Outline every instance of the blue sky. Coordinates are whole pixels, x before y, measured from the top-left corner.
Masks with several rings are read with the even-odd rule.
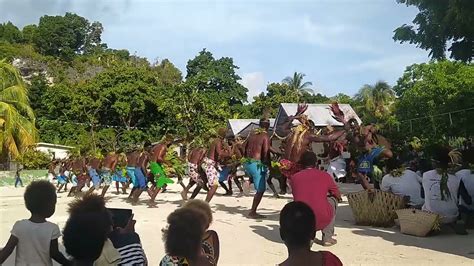
[[[168,58],[185,73],[186,62],[197,54],[202,48],[206,48],[217,57],[228,56],[234,58],[244,85],[249,89],[249,98],[264,90],[269,82],[278,82],[295,71],[305,73],[307,81],[312,81],[315,91],[331,96],[341,92],[352,95],[364,84],[372,84],[382,79],[393,85],[407,65],[428,61],[428,52],[417,48],[413,45],[395,43],[392,39],[394,29],[402,24],[411,22],[417,13],[417,9],[399,4],[394,0],[315,0],[219,1],[189,1],[170,0],[166,1],[138,0],[0,0],[0,20],[9,20],[20,26],[38,22],[39,17],[45,14],[53,15],[74,12],[93,21],[97,20],[103,23],[105,29],[102,40],[112,48],[125,48],[152,61]]]

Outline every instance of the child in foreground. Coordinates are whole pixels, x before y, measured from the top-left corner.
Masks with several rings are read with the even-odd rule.
[[[15,223],[11,231],[11,235],[6,245],[0,252],[0,264],[4,263],[16,247],[16,254],[15,265],[52,265],[52,259],[61,264],[66,265],[70,263],[58,249],[58,239],[61,235],[58,225],[45,220],[54,214],[57,199],[55,187],[47,181],[35,181],[28,186],[24,194],[24,198],[26,207],[31,213],[31,218],[20,220]]]

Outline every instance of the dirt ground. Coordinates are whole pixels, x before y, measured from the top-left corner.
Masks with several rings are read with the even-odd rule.
[[[314,244],[312,250],[329,250],[338,256],[345,265],[474,265],[474,231],[465,237],[447,233],[427,238],[414,237],[401,234],[398,228],[385,229],[359,226],[355,226],[350,208],[346,201],[339,205],[336,222],[337,245],[327,248]],[[262,201],[259,210],[262,214],[267,215],[267,219],[253,220],[244,218],[252,201],[252,197],[227,197],[216,195],[211,203],[214,214],[214,224],[210,227],[219,233],[221,246],[220,265],[274,265],[284,260],[287,255],[286,249],[279,236],[278,226],[279,212],[285,204],[291,200],[290,195],[280,199],[271,198],[268,192]],[[182,204],[180,194],[181,188],[173,184],[167,192],[159,195],[157,208],[148,208],[144,194],[141,204],[133,207],[125,202],[126,195],[108,194],[108,207],[125,208],[132,208],[137,221],[136,230],[140,236],[150,265],[157,265],[164,254],[161,230],[166,224],[167,215]],[[20,219],[29,218],[29,214],[24,205],[22,196],[23,188],[0,187],[0,246],[4,245],[9,237],[9,232],[15,221]],[[66,206],[71,199],[62,192],[58,197],[56,212],[49,220],[56,223],[63,228],[67,219]],[[359,190],[360,186],[343,184],[340,189],[344,193]],[[14,255],[12,255],[4,265],[14,265]],[[201,193],[197,198],[204,199],[205,195]],[[322,237],[318,232],[318,238]]]

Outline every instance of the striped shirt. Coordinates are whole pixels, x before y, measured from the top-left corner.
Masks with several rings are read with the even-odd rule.
[[[109,238],[110,238],[114,246],[120,254],[121,259],[118,265],[147,265],[146,256],[142,247],[141,242],[139,236],[135,233],[131,233],[121,234],[114,231]]]

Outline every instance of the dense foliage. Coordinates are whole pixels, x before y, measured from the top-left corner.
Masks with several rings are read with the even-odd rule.
[[[470,0],[403,0],[398,0],[399,3],[417,7],[419,11],[413,21],[413,25],[408,25],[404,24],[395,30],[394,40],[412,43],[423,49],[430,51],[430,56],[435,59],[444,59],[448,49],[451,58],[465,62],[470,62],[474,55],[474,1]]]
[[[437,114],[472,107],[474,87],[473,66],[469,64],[445,61],[409,66],[394,88],[383,82],[363,86],[355,96],[340,94],[330,98],[313,91],[312,83],[305,80],[305,74],[296,72],[279,82],[268,84],[265,92],[256,96],[251,103],[247,102],[247,88],[241,85],[241,77],[237,74],[238,68],[231,57],[215,58],[211,52],[204,49],[187,63],[185,76],[167,59],[151,63],[147,59],[132,55],[128,51],[107,48],[101,37],[103,29],[101,22],[91,22],[75,14],[67,13],[63,16],[43,16],[37,25],[29,25],[20,30],[10,22],[0,24],[0,59],[17,68],[23,80],[15,81],[24,88],[19,95],[23,102],[29,97],[31,109],[15,107],[13,102],[3,102],[5,108],[18,108],[18,121],[28,121],[38,129],[40,141],[73,146],[82,154],[92,154],[142,145],[147,140],[152,142],[159,141],[165,133],[174,134],[189,142],[196,138],[203,142],[215,133],[216,128],[225,126],[228,118],[260,118],[265,111],[272,117],[276,116],[280,103],[290,102],[329,103],[333,101],[351,104],[366,123],[377,123],[386,133],[399,141],[411,140],[416,134],[425,140],[453,136],[471,136],[474,130],[472,121],[473,113],[459,113],[446,122],[446,117]],[[29,146],[36,137],[34,127],[28,129],[32,134],[23,145],[17,136],[26,137],[21,127],[4,124],[3,147],[16,143],[22,147]],[[10,147],[8,152],[19,154],[22,148]],[[440,51],[435,50],[432,55],[438,59]],[[424,119],[412,123],[406,122],[414,118]]]

